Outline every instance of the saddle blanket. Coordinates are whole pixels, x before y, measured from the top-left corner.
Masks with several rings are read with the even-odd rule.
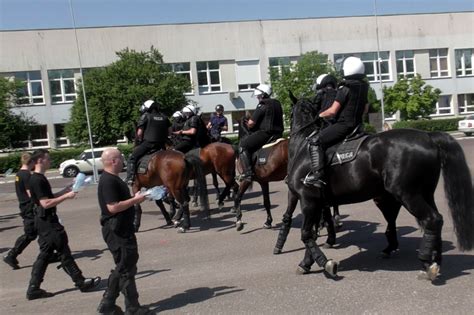
[[[150,154],[147,154],[140,159],[138,163],[137,170],[137,174],[146,174],[148,168],[148,164],[150,160],[157,152],[154,152]]]
[[[254,164],[261,165],[263,165],[267,163],[268,157],[274,146],[281,142],[285,140],[285,138],[280,138],[270,143],[264,145],[261,149],[254,153],[253,158]]]
[[[368,136],[367,134],[363,134],[358,137],[347,139],[338,145],[332,146],[326,150],[326,161],[329,161],[328,165],[338,165],[349,162],[355,159],[361,145]]]

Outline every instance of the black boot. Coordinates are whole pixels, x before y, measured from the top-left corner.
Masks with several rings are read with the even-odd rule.
[[[81,292],[86,292],[91,290],[96,287],[100,284],[101,279],[100,277],[90,278],[84,278],[81,271],[78,266],[74,260],[70,260],[63,262],[61,266],[64,270],[71,278],[75,284],[76,287],[80,289]]]
[[[246,150],[241,150],[239,157],[243,170],[243,172],[241,178],[242,182],[244,180],[251,181],[254,174],[252,168],[251,154]]]
[[[122,309],[116,305],[116,300],[119,295],[120,287],[119,289],[120,275],[117,271],[111,270],[111,273],[108,279],[108,285],[103,295],[103,297],[98,307],[97,312],[100,314],[107,314],[114,315],[123,314]]]
[[[132,185],[134,180],[135,172],[135,158],[131,154],[127,163],[127,176],[125,180],[124,180],[128,185]]]
[[[17,257],[16,253],[12,250],[11,249],[8,253],[8,254],[3,257],[3,261],[13,268],[15,270],[19,269],[20,268],[18,260],[15,258]]]
[[[309,187],[312,186],[319,188],[323,188],[326,183],[322,179],[324,176],[324,153],[320,144],[310,144],[309,149],[310,156],[311,162],[311,171],[306,177],[302,179],[303,184]]]
[[[31,280],[27,291],[26,298],[29,300],[52,297],[54,294],[48,292],[39,288],[43,280],[48,265],[48,261],[44,259],[40,258],[35,261],[35,262],[32,268]]]

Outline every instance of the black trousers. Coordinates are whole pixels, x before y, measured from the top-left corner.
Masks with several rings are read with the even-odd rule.
[[[63,226],[58,221],[57,216],[48,214],[44,218],[36,215],[35,222],[37,229],[40,252],[32,268],[32,276],[29,284],[39,287],[42,281],[48,265],[55,251],[60,255],[61,260],[61,264],[66,273],[70,276],[74,283],[78,284],[85,280],[81,271],[76,264],[71,252],[68,242],[68,236]]]
[[[25,204],[20,204],[20,214],[23,220],[24,234],[19,237],[16,241],[14,246],[11,250],[9,254],[15,257],[21,254],[28,245],[37,238],[37,231],[35,226],[34,217],[34,213],[32,213],[32,205],[29,203]]]
[[[143,142],[135,147],[129,159],[135,163],[139,160],[139,159],[152,150],[156,149],[157,150],[162,150],[166,149],[165,147],[165,143],[159,142],[153,142],[143,141]]]
[[[263,131],[257,131],[251,134],[241,141],[240,146],[242,149],[247,151],[251,154],[255,152],[268,142],[268,141],[273,135],[270,133]]]
[[[176,145],[174,149],[183,153],[186,153],[191,150],[195,148],[195,147],[192,142],[184,140],[181,141],[181,142]]]
[[[325,150],[329,147],[343,140],[349,134],[354,130],[355,126],[350,126],[343,124],[337,124],[337,123],[328,126],[320,131],[318,135],[319,137],[319,144],[321,144],[323,149]]]
[[[110,220],[106,222],[102,228],[102,232],[103,238],[107,245],[113,257],[115,264],[115,268],[111,272],[108,283],[108,287],[103,297],[114,303],[119,294],[120,290],[124,295],[126,308],[139,306],[138,299],[139,295],[136,287],[135,278],[137,271],[136,265],[139,257],[137,241],[134,233],[127,237],[121,236],[114,232],[111,226],[111,221]]]

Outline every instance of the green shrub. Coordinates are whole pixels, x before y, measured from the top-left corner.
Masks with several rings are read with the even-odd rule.
[[[14,171],[18,170],[21,166],[21,162],[20,161],[21,157],[21,153],[19,152],[17,153],[9,154],[8,156],[0,157],[0,173],[5,173],[10,167]]]
[[[458,126],[458,122],[464,118],[451,118],[449,119],[422,120],[413,120],[396,122],[392,126],[393,129],[408,128],[417,129],[427,131],[453,131],[457,130]]]
[[[131,144],[123,144],[117,145],[118,149],[122,152],[127,160],[128,160],[129,155],[132,153],[134,147],[133,143],[129,143]]]
[[[372,134],[376,133],[376,130],[374,126],[368,123],[364,123],[364,130],[366,133],[370,133]]]

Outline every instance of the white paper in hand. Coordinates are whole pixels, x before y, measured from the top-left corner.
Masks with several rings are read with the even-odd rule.
[[[166,195],[167,191],[165,187],[163,186],[155,186],[145,191],[144,193],[147,197],[148,199],[153,200],[161,200]]]
[[[92,182],[92,177],[85,177],[87,176],[83,173],[80,173],[76,176],[72,189],[75,192],[77,192],[81,190]]]

